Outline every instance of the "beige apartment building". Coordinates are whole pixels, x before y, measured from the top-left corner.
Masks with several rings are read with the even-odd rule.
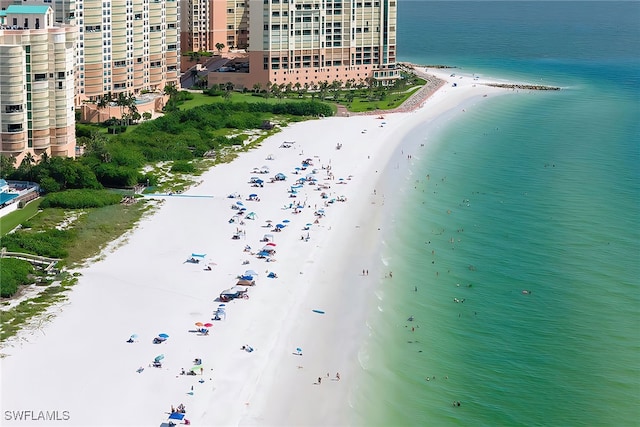
[[[233,82],[237,86],[250,88],[257,83],[265,87],[267,83],[300,85],[310,87],[324,81],[367,82],[372,78],[375,84],[388,85],[400,78],[396,63],[396,40],[397,0],[249,0],[245,2],[227,2],[227,46],[233,37],[235,47],[241,47],[247,43],[248,72],[211,72],[208,76],[208,84]]]
[[[137,95],[144,91],[162,91],[167,84],[179,85],[180,38],[179,33],[180,14],[179,1],[173,0],[75,0],[75,17],[79,30],[77,54],[78,77],[77,82],[77,105],[86,100],[95,101],[107,93],[116,95],[121,92]]]
[[[226,31],[225,22],[228,0],[180,0],[180,32],[181,52],[216,51],[216,44],[220,43],[226,45]]]
[[[55,23],[53,10],[50,6],[8,5],[0,14],[0,154],[15,157],[17,165],[28,152],[36,158],[45,153],[51,156],[75,157],[74,71],[74,44],[76,37],[76,27]]]

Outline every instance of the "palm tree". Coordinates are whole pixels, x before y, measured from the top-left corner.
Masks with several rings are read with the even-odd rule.
[[[195,85],[196,85],[196,80],[198,76],[198,70],[196,66],[195,66],[190,69],[190,75],[192,79],[192,84]]]
[[[102,123],[102,120],[100,120],[100,111],[105,108],[109,106],[112,101],[112,97],[111,93],[107,93],[103,95],[99,97],[98,97],[96,105],[97,108],[99,113],[98,121]]]
[[[49,154],[45,151],[45,153],[44,151],[40,157],[40,164],[46,164],[50,162],[50,158]]]
[[[266,85],[265,92],[267,100],[270,96],[272,88],[272,84],[269,80]]]
[[[165,94],[169,95],[170,97],[174,97],[178,92],[177,87],[176,89],[175,84],[172,83],[165,85],[164,90]]]
[[[208,77],[205,73],[205,75],[199,76],[197,82],[196,81],[196,86],[200,88],[205,89],[208,87]]]
[[[129,113],[129,118],[133,120],[135,123],[141,117],[138,111],[137,105],[135,101],[137,100],[134,96],[130,96],[128,105],[127,105]]]
[[[33,166],[36,162],[34,157],[32,153],[28,151],[27,151],[24,157],[21,162],[19,169],[21,169],[25,170],[26,175],[28,179],[28,181],[32,181],[32,174]]]
[[[218,50],[218,54],[220,55],[222,50],[225,46],[224,44],[219,42],[215,44],[215,48]]]

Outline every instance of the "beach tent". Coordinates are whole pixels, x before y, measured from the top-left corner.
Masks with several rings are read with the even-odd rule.
[[[253,220],[257,217],[256,216],[255,212],[252,212],[248,213],[245,217],[245,219]]]
[[[274,235],[272,234],[265,234],[263,238],[263,241],[267,241],[270,242],[274,240]]]
[[[168,419],[174,421],[172,420],[181,421],[184,419],[185,415],[184,413],[180,413],[174,412],[169,415]]]
[[[274,178],[276,180],[282,181],[286,180],[286,175],[285,175],[282,173],[277,173]]]

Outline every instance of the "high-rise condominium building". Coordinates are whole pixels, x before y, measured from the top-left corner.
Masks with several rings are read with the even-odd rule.
[[[396,66],[396,24],[397,0],[248,0],[239,7],[240,2],[230,2],[235,6],[227,8],[228,41],[234,38],[234,43],[240,48],[242,31],[248,28],[246,41],[248,45],[249,73],[210,73],[209,84],[229,81],[249,87],[256,83],[265,83],[312,85],[324,81],[359,82],[373,78],[378,84],[387,85],[400,77]],[[246,21],[237,16],[248,16],[248,26]]]
[[[216,44],[220,43],[225,44],[226,31],[225,28],[225,21],[227,4],[227,0],[180,0],[180,31],[181,51],[184,52],[212,51],[216,49]]]
[[[0,154],[15,157],[18,164],[28,152],[37,157],[45,153],[52,156],[75,156],[74,73],[74,44],[76,37],[76,27],[54,23],[54,11],[50,6],[10,5],[0,13]]]
[[[0,6],[15,3],[31,5],[50,5],[54,10],[55,22],[79,26],[76,42],[76,107],[86,100],[94,101],[108,93],[115,95],[122,92],[135,95],[143,91],[161,90],[168,84],[179,86],[180,66],[180,0],[0,0]]]
[[[117,94],[122,92],[135,95],[143,91],[161,90],[168,84],[179,85],[179,53],[180,43],[179,32],[180,14],[179,1],[173,0],[75,0],[75,15],[76,23],[79,27],[79,35],[77,52],[78,78],[77,83],[78,103],[86,99],[95,100],[107,93]]]
[[[246,49],[248,45],[248,29],[249,15],[248,0],[181,0],[181,22],[180,26],[181,36],[181,52],[198,51],[218,51],[218,46],[222,45],[226,48]]]

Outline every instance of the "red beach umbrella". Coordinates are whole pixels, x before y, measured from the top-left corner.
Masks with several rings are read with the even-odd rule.
[[[208,327],[207,328],[214,326],[213,325],[212,323],[206,323],[205,322],[204,327]]]

